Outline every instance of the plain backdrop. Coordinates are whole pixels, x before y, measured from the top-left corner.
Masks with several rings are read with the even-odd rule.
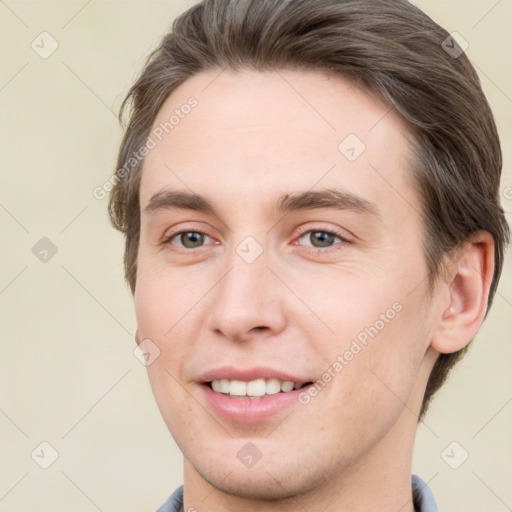
[[[93,188],[100,186],[112,175],[122,132],[115,114],[146,58],[179,13],[195,3],[191,1],[0,1],[0,106],[1,110],[0,193],[1,256],[0,277],[0,511],[19,512],[154,511],[182,481],[182,457],[166,428],[152,396],[144,367],[133,354],[135,325],[133,301],[123,278],[123,238],[108,225],[107,201],[93,198]],[[413,470],[430,483],[443,512],[504,512],[512,508],[512,343],[512,274],[509,254],[493,308],[465,359],[459,364],[419,428]],[[509,213],[512,207],[512,30],[512,0],[416,0],[416,4],[451,32],[456,31],[470,44],[466,52],[475,64],[496,117],[503,145],[505,166],[501,193],[504,207]]]

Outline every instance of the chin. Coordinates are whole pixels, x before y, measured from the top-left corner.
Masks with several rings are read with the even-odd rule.
[[[220,491],[230,495],[245,499],[265,501],[280,500],[291,498],[296,495],[305,491],[305,485],[301,478],[296,475],[291,475],[283,474],[281,470],[274,466],[273,470],[267,470],[262,467],[259,470],[255,467],[250,469],[245,468],[233,470],[228,476],[221,474],[213,467],[203,467],[194,466],[196,470],[202,477],[202,478],[215,488]]]
[[[334,461],[329,458],[323,461],[314,450],[296,450],[288,446],[282,446],[284,453],[270,453],[263,448],[264,454],[252,467],[246,467],[236,456],[239,449],[238,442],[237,447],[233,451],[225,445],[214,451],[203,446],[195,446],[193,450],[189,450],[185,457],[188,463],[206,482],[214,488],[224,493],[244,499],[267,501],[293,499],[297,496],[310,492],[326,483],[329,476],[336,472],[333,467]]]

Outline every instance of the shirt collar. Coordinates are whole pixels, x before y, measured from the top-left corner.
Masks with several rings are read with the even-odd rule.
[[[435,499],[427,483],[415,474],[411,476],[412,485],[413,501],[416,512],[439,512]],[[183,485],[176,489],[166,502],[156,511],[158,512],[184,512],[183,503]]]
[[[412,481],[413,501],[416,512],[439,512],[436,502],[431,490],[426,482],[416,475],[412,475]]]

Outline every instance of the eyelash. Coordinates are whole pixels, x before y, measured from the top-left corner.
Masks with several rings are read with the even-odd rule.
[[[344,234],[340,231],[329,229],[316,228],[314,229],[308,228],[310,229],[304,229],[295,237],[298,239],[302,238],[305,234],[319,232],[337,237],[342,241],[337,244],[350,244],[350,241],[345,238]],[[178,236],[187,233],[193,233],[211,237],[208,233],[200,229],[188,229],[172,233],[162,241],[162,245],[172,245],[171,241]],[[309,251],[316,253],[320,252],[323,253],[330,252],[335,246],[323,248],[310,246],[307,246]],[[191,252],[195,249],[190,249],[178,247],[177,250],[183,252]]]

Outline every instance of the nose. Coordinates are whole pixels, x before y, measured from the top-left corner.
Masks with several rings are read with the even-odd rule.
[[[281,332],[286,326],[286,317],[283,300],[283,286],[267,266],[267,259],[264,252],[256,261],[249,263],[234,251],[228,265],[228,270],[223,276],[215,288],[216,292],[212,299],[212,305],[206,323],[207,327],[217,334],[234,341],[245,341],[255,338],[259,339],[274,336]]]

